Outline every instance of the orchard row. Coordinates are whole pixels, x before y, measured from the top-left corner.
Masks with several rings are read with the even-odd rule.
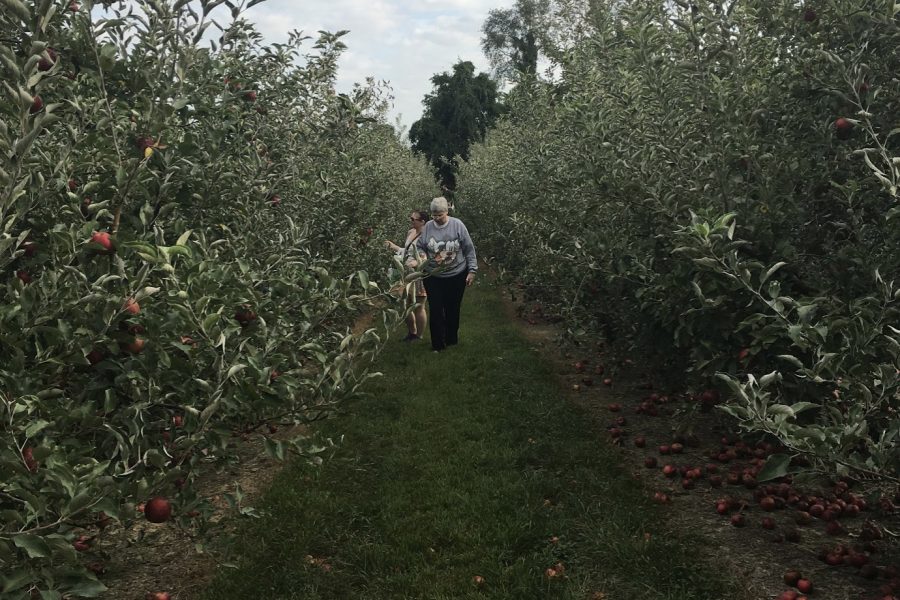
[[[316,41],[293,33],[288,43],[267,47],[235,7],[230,25],[221,2],[148,2],[138,11],[129,2],[81,3],[9,0],[0,14],[0,68],[4,82],[0,107],[0,580],[1,597],[93,597],[104,590],[90,548],[113,520],[125,526],[137,518],[182,526],[202,538],[212,527],[210,501],[194,490],[199,474],[234,458],[233,443],[251,431],[266,436],[266,449],[279,458],[295,453],[315,461],[322,448],[312,440],[269,437],[281,425],[301,424],[328,417],[370,377],[370,361],[384,342],[375,328],[352,333],[353,322],[388,286],[376,283],[384,258],[366,247],[376,228],[408,210],[408,199],[432,197],[434,180],[426,164],[412,156],[383,121],[384,89],[364,85],[348,96],[333,90],[341,36],[323,33]],[[387,310],[385,320],[400,320],[397,311]]]
[[[608,6],[600,2],[582,15],[567,1],[550,2],[560,35],[542,41],[557,65],[558,80],[551,82],[524,77],[508,97],[509,113],[460,168],[458,196],[480,250],[547,318],[563,319],[573,340],[603,339],[641,354],[649,377],[722,394],[721,406],[743,429],[768,435],[791,455],[806,457],[812,471],[857,477],[877,486],[896,487],[900,450],[900,287],[900,230],[897,226],[900,173],[900,54],[898,8],[864,0],[676,2],[644,0]]]

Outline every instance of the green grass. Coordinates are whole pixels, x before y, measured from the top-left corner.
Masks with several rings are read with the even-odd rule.
[[[323,426],[323,435],[345,436],[343,446],[319,468],[297,462],[284,469],[260,504],[266,515],[245,525],[234,551],[238,569],[222,570],[202,598],[212,600],[237,598],[320,599],[586,599],[599,590],[608,600],[719,599],[738,588],[691,552],[700,541],[666,531],[664,510],[651,502],[648,493],[620,467],[617,453],[583,413],[566,400],[555,377],[505,319],[497,292],[483,283],[465,293],[460,346],[432,355],[426,341],[411,345],[392,340],[377,366],[385,376],[372,382],[368,396],[349,407],[349,415]],[[565,577],[550,581],[543,572],[560,560],[565,566]],[[330,571],[307,562],[307,555],[327,560]],[[481,575],[487,582],[477,589],[472,576]]]

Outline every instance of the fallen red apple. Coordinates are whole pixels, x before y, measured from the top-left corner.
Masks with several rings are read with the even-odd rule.
[[[761,508],[766,511],[770,512],[776,509],[776,501],[773,497],[769,496],[764,496],[759,502]]]
[[[878,568],[871,564],[864,564],[859,570],[859,575],[866,579],[875,579],[879,573]]]
[[[794,587],[797,583],[802,577],[801,571],[796,570],[788,570],[783,577],[784,584]]]
[[[813,589],[813,583],[807,579],[799,579],[796,586],[799,591],[805,594],[811,593]]]
[[[155,523],[163,523],[170,519],[172,512],[171,504],[166,498],[160,497],[154,497],[145,504],[144,513],[148,521]]]
[[[743,527],[746,523],[746,519],[743,514],[736,514],[731,516],[730,522],[732,526],[739,527]]]
[[[646,438],[642,436],[639,436],[634,439],[634,445],[639,448],[644,448],[646,445]]]
[[[657,459],[651,456],[646,458],[645,457],[644,464],[646,468],[655,468],[657,465]]]

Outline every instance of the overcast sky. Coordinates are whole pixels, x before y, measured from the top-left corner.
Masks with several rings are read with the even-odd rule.
[[[363,82],[369,76],[388,81],[393,89],[394,107],[389,117],[392,123],[398,115],[406,129],[422,115],[422,98],[433,89],[429,79],[436,73],[447,71],[459,60],[471,60],[479,71],[488,71],[488,64],[480,48],[481,27],[490,9],[511,7],[515,0],[267,0],[245,12],[245,17],[255,22],[267,42],[285,42],[290,30],[301,30],[315,38],[317,30],[337,31],[346,29],[351,31],[342,39],[348,48],[341,58],[337,89],[342,92],[350,91],[354,82]]]

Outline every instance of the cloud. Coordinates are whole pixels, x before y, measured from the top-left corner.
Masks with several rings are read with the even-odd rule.
[[[369,76],[389,82],[394,90],[395,104],[390,119],[402,114],[402,124],[407,127],[422,115],[422,98],[433,89],[429,79],[437,73],[448,71],[459,60],[470,60],[479,70],[486,71],[489,67],[480,49],[480,28],[490,9],[510,7],[515,0],[314,0],[302,2],[294,0],[268,0],[247,11],[246,17],[255,23],[267,42],[284,42],[291,30],[301,30],[314,37],[317,30],[336,31],[346,29],[351,32],[342,39],[348,48],[339,62],[338,87],[341,91],[349,91],[355,83],[364,81]]]

